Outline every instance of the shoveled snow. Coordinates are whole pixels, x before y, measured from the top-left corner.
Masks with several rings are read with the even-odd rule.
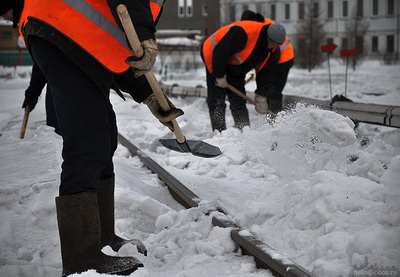
[[[168,150],[157,141],[161,138],[173,138],[172,134],[151,115],[146,106],[112,95],[111,99],[116,112],[120,132],[158,163],[165,168],[203,200],[199,207],[186,210],[173,200],[164,184],[124,147],[119,146],[115,155],[116,177],[116,232],[123,237],[141,239],[149,249],[148,257],[141,256],[133,246],[126,245],[116,254],[108,246],[102,250],[109,255],[134,255],[144,263],[145,267],[131,274],[136,277],[195,276],[272,276],[269,271],[257,269],[253,258],[242,255],[230,238],[230,230],[213,226],[207,212],[219,207],[228,213],[231,219],[243,228],[242,235],[252,235],[276,250],[276,259],[289,258],[317,276],[349,276],[350,271],[367,269],[369,265],[375,270],[391,267],[400,275],[400,129],[361,123],[355,130],[352,120],[335,113],[300,104],[291,110],[280,114],[274,122],[255,112],[252,106],[248,105],[252,126],[241,131],[233,128],[231,113],[227,111],[227,130],[221,133],[211,131],[205,98],[182,97],[171,100],[186,112],[178,121],[187,139],[204,141],[220,148],[223,154],[216,158],[207,159]],[[0,69],[0,250],[0,276],[14,277],[31,276],[53,277],[61,275],[61,258],[54,199],[58,194],[62,141],[45,123],[44,92],[37,106],[30,116],[25,139],[18,139],[23,113],[21,107],[29,78],[30,67],[4,68]],[[355,72],[349,69],[347,97],[356,102],[375,103],[400,106],[400,66],[384,66],[376,61],[366,61]],[[292,69],[284,93],[329,100],[328,69],[324,67],[311,71]],[[165,83],[187,86],[205,85],[205,73],[201,70],[168,78]],[[333,94],[344,94],[345,64],[331,61],[333,79]],[[74,276],[112,276],[88,271]],[[247,85],[247,90],[254,90],[256,84],[252,82]]]

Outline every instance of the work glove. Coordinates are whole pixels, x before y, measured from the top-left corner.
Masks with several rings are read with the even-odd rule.
[[[124,61],[128,64],[133,68],[135,75],[136,78],[143,75],[148,72],[151,71],[156,60],[157,52],[157,44],[155,40],[151,39],[140,42],[144,53],[142,57],[138,58],[139,57],[131,56],[129,57]]]
[[[216,78],[216,80],[215,85],[221,88],[226,88],[228,87],[228,83],[226,78],[226,74],[221,78]]]
[[[142,102],[147,105],[152,114],[164,125],[168,127],[172,132],[174,131],[174,127],[172,122],[171,121],[176,118],[184,114],[183,110],[176,108],[170,100],[164,95],[171,109],[167,112],[163,111],[154,93],[152,93],[147,99]]]
[[[255,109],[258,113],[263,114],[265,114],[269,113],[267,99],[265,96],[262,96],[258,94],[255,94]]]
[[[25,98],[22,107],[23,109],[28,106],[29,107],[29,111],[32,111],[35,107],[38,101],[38,96],[33,96],[27,93],[25,93]]]

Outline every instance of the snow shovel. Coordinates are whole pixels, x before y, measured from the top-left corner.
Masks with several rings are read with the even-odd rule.
[[[19,138],[22,139],[24,138],[29,116],[30,110],[29,106],[26,106],[25,109],[24,117],[23,120],[20,132]]]
[[[160,143],[168,149],[184,153],[191,153],[196,156],[207,158],[215,157],[221,155],[222,153],[218,147],[206,143],[202,141],[186,140],[176,120],[172,120],[174,128],[174,132],[176,139],[159,139]],[[127,9],[125,5],[121,4],[117,6],[117,12],[134,53],[137,58],[143,56],[143,50],[132,22]],[[145,75],[163,111],[169,111],[170,107],[161,88],[152,71],[145,73]]]
[[[247,96],[236,88],[229,84],[227,88],[233,92],[249,102],[250,103],[254,105],[255,105],[255,100]],[[278,116],[273,112],[269,110],[268,109],[267,114],[269,114],[273,117],[274,117]]]

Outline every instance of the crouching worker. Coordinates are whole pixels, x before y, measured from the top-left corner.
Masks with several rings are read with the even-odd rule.
[[[117,257],[105,255],[101,250],[102,246],[109,245],[116,251],[126,243],[138,244],[138,250],[144,253],[147,249],[137,240],[126,240],[117,236],[114,231],[114,171],[112,158],[117,147],[117,132],[116,117],[109,99],[110,88],[113,83],[120,89],[131,94],[135,101],[146,103],[153,114],[164,124],[173,129],[170,121],[183,114],[183,111],[172,106],[168,113],[162,113],[144,74],[152,68],[157,52],[155,37],[155,21],[163,1],[133,0],[76,0],[72,1],[54,0],[25,0],[24,8],[19,23],[23,36],[34,61],[44,75],[53,103],[56,123],[63,140],[62,155],[63,159],[59,195],[56,199],[57,218],[61,245],[61,252],[63,269],[62,277],[94,269],[97,273],[128,275],[144,264],[134,257]],[[132,53],[116,13],[117,4],[125,4],[131,16],[144,50],[145,54],[141,60],[131,59]],[[2,0],[1,11],[14,9],[17,2],[21,6],[22,0],[13,1]],[[13,20],[18,22],[18,17],[14,16]]]
[[[282,92],[286,84],[289,72],[294,64],[294,55],[293,46],[290,41],[288,36],[286,36],[284,41],[274,53],[276,62],[268,62],[258,73],[256,77],[257,88],[255,92],[255,107],[257,112],[262,113],[266,113],[271,112],[275,114],[282,110],[282,99],[283,97]],[[246,10],[242,14],[241,20],[248,20],[261,22],[265,24],[274,24],[274,21],[250,10]]]
[[[242,98],[228,89],[228,85],[231,85],[240,91],[245,94],[245,77],[248,72],[254,68],[258,74],[267,65],[272,64],[276,64],[279,58],[279,47],[285,40],[286,36],[286,32],[283,26],[279,24],[268,24],[263,22],[249,21],[239,21],[223,27],[218,30],[204,41],[201,50],[201,56],[206,66],[207,86],[208,93],[207,100],[210,116],[212,129],[221,131],[226,129],[225,112],[226,108],[225,99],[227,95],[230,104],[230,108],[234,121],[235,127],[241,129],[246,126],[250,126],[249,115],[246,105],[246,100]],[[264,103],[263,110],[267,111],[266,103]]]

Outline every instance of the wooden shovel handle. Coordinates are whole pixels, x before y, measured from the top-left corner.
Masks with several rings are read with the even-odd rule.
[[[228,89],[229,89],[233,92],[246,100],[250,103],[254,105],[255,105],[255,100],[247,96],[236,88],[229,84],[228,85]],[[274,117],[278,116],[273,112],[269,110],[268,109],[267,114],[269,114],[273,117]]]
[[[21,128],[19,138],[22,139],[24,138],[26,129],[27,127],[27,125],[29,117],[30,110],[29,106],[26,106],[25,109],[24,117],[23,119]]]
[[[255,105],[255,101],[251,98],[247,96],[243,93],[234,87],[232,85],[228,84],[228,89],[232,91],[233,92],[246,100],[250,103],[254,105]]]
[[[126,35],[136,57],[142,57],[144,53],[136,32],[130,17],[127,9],[125,5],[121,4],[117,6],[117,11]],[[159,84],[153,72],[149,70],[145,75],[159,103],[162,110],[166,112],[171,109]],[[185,143],[186,140],[181,130],[179,125],[175,119],[171,121],[174,127],[174,133],[176,138],[179,143]]]

